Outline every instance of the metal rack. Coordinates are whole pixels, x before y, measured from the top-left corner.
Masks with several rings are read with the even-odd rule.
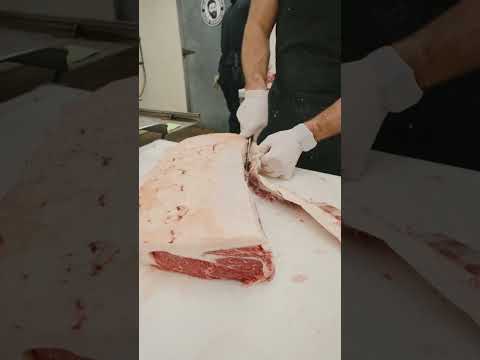
[[[9,85],[11,90],[2,89],[0,98],[7,99],[24,92],[44,82],[55,82],[62,85],[92,91],[113,81],[139,74],[136,65],[138,58],[138,32],[136,24],[108,21],[49,16],[14,12],[0,11],[0,30],[3,43],[0,52],[0,63],[4,70],[6,61],[17,65],[17,72],[26,72],[25,77],[32,77],[39,80],[29,82],[27,87],[22,80]],[[92,54],[68,63],[68,54],[72,48],[92,50]],[[48,72],[48,77],[44,75],[30,76],[32,72],[43,74]]]
[[[200,120],[200,113],[182,112],[174,112],[145,109],[139,108],[139,131],[146,131],[160,133],[163,139],[168,134],[183,130],[187,128],[198,124]]]

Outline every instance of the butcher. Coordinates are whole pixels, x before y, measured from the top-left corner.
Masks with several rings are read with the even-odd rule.
[[[262,172],[268,176],[288,178],[292,176],[296,165],[302,168],[336,174],[340,174],[340,118],[336,109],[340,107],[340,102],[334,103],[340,97],[341,11],[339,0],[252,0],[245,30],[242,48],[242,65],[245,78],[245,98],[237,113],[240,124],[241,135],[253,138],[261,143],[260,151],[266,154],[262,157]],[[276,23],[276,76],[270,91],[267,90],[267,70],[269,62],[269,40],[271,31]]]
[[[469,146],[475,139],[475,121],[462,121],[462,126],[453,126],[452,119],[468,119],[469,112],[478,110],[478,97],[472,89],[478,88],[480,59],[480,28],[477,17],[480,12],[480,2],[475,0],[450,0],[413,2],[404,0],[387,1],[373,0],[367,4],[356,1],[342,1],[342,15],[339,11],[340,1],[253,0],[251,6],[242,52],[242,63],[246,79],[246,99],[239,108],[238,115],[242,135],[262,140],[262,171],[268,176],[288,178],[294,174],[295,165],[309,169],[333,173],[339,173],[341,117],[341,100],[339,94],[339,27],[334,20],[342,16],[343,31],[342,52],[342,87],[345,124],[343,128],[342,176],[355,178],[363,173],[368,152],[372,146],[379,150],[478,170],[480,166]],[[277,22],[277,78],[270,93],[265,89],[266,67],[269,55],[267,42],[272,26]]]

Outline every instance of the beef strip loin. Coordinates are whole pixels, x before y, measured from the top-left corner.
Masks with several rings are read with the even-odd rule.
[[[148,173],[143,184],[140,188],[139,203],[140,243],[142,262],[165,271],[175,272],[205,279],[215,279],[236,280],[246,284],[250,284],[271,279],[274,271],[271,253],[268,249],[255,206],[245,179],[244,168],[246,153],[246,141],[243,137],[233,134],[209,134],[186,139],[169,150],[155,168]]]

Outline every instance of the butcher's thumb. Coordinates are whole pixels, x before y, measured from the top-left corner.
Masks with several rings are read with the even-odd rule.
[[[281,179],[288,180],[292,178],[294,174],[295,171],[295,167],[292,168],[287,170],[280,176]]]
[[[249,132],[248,132],[244,129],[241,130],[239,135],[244,136],[242,137],[248,138],[250,136]]]
[[[247,119],[249,118],[248,113],[248,108],[246,108],[248,104],[247,105],[244,101],[240,106],[237,111],[236,115],[240,125],[240,135],[246,138],[247,138],[254,135],[253,133],[253,129],[249,125],[249,123]]]
[[[258,138],[260,134],[262,129],[259,131],[258,131],[255,133],[252,128],[249,128],[247,124],[247,126],[243,126],[241,123],[241,128],[240,135],[247,139],[251,137],[252,137],[254,142],[256,143]]]
[[[261,143],[257,148],[257,153],[261,156],[263,156],[270,151],[271,147],[271,144],[268,142],[266,141],[269,139],[267,139]]]

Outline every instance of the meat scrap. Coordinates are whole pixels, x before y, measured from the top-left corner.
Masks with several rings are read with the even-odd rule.
[[[92,263],[92,267],[91,276],[95,276],[99,274],[102,270],[104,270],[105,266],[111,263],[114,259],[116,255],[120,253],[120,249],[117,249],[111,253],[105,255],[105,250],[102,249],[102,252],[99,254],[97,259]]]
[[[466,271],[472,274],[480,277],[480,264],[466,264],[464,267]]]
[[[101,207],[105,207],[105,196],[106,195],[102,194],[98,196],[97,201],[98,205]]]
[[[110,157],[102,156],[102,166],[104,166],[104,167],[109,165],[112,159],[112,157]]]
[[[75,300],[74,308],[75,312],[74,317],[74,321],[72,325],[72,330],[80,330],[83,324],[83,323],[87,318],[84,304],[83,303],[80,299]]]
[[[383,277],[387,280],[391,281],[393,279],[391,274],[389,273],[383,273]]]
[[[170,239],[169,243],[172,244],[175,240],[176,238],[174,230],[170,230],[171,239]]]
[[[168,224],[172,222],[179,221],[183,219],[187,214],[189,211],[188,207],[181,205],[175,207],[175,209],[169,210],[165,218],[165,223]],[[159,188],[155,189],[156,194],[157,193],[159,192]],[[146,220],[150,223],[151,221]]]
[[[88,246],[91,252],[91,253],[95,253],[99,249],[100,243],[97,241],[93,241],[89,243]]]
[[[120,249],[114,249],[106,243],[102,241],[91,241],[88,245],[89,251],[93,257],[92,264],[91,263],[92,269],[90,275],[95,276],[99,274],[105,267],[106,265],[111,263],[114,259],[116,255],[120,253]]]
[[[314,204],[322,210],[334,217],[340,224],[341,222],[341,213],[339,209],[331,205],[322,202]]]
[[[477,287],[480,282],[480,252],[476,251],[465,244],[449,237],[443,234],[433,233],[435,234],[421,234],[410,231],[410,235],[415,235],[416,237],[425,239],[430,248],[431,248],[451,262],[461,267],[469,274],[474,276],[470,279],[472,286]]]
[[[292,206],[300,207],[311,216],[326,230],[339,241],[341,241],[341,210],[327,203],[317,203],[307,200],[287,189],[272,182],[260,174],[261,163],[260,158],[261,154],[258,151],[258,145],[252,144],[249,154],[249,162],[247,165],[247,177],[250,188],[258,195],[263,198],[272,201],[277,201]]]
[[[257,212],[244,175],[244,166],[246,151],[246,140],[237,134],[208,134],[187,139],[173,147],[147,176],[139,195],[142,200],[142,206],[139,210],[140,240],[140,249],[143,263],[164,271],[174,272],[204,279],[214,279],[233,280],[247,284],[251,284],[272,279],[274,272],[272,254],[269,250],[266,238],[261,228]],[[212,148],[221,141],[222,145],[217,147],[206,156],[196,156],[195,148]],[[168,169],[167,165],[172,157],[176,159],[176,168]],[[181,191],[172,191],[170,187],[181,182]],[[154,190],[162,185],[158,192]],[[154,219],[150,224],[147,219]],[[183,176],[186,172],[190,176]]]

